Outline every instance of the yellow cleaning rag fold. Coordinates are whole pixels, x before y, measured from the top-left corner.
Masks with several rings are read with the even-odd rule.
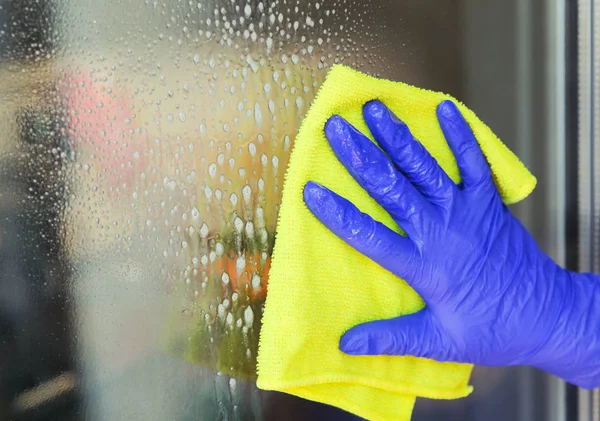
[[[285,179],[259,347],[258,364],[258,388],[279,391],[336,406],[371,420],[409,420],[416,396],[445,399],[464,397],[472,391],[468,384],[472,365],[439,362],[421,358],[376,356],[370,357],[347,356],[338,349],[340,337],[349,328],[360,323],[412,313],[424,307],[423,301],[406,283],[351,248],[325,228],[309,211],[303,201],[303,187],[309,179],[319,182],[353,202],[360,209],[396,231],[401,232],[389,215],[357,184],[336,158],[324,135],[324,124],[334,113],[342,116],[364,133],[370,135],[362,116],[362,106],[371,99],[379,99],[394,111],[455,182],[460,180],[456,163],[437,122],[436,107],[442,100],[452,98],[441,93],[424,90],[401,83],[376,79],[343,66],[334,66],[330,72],[303,122],[296,140]],[[471,126],[492,169],[496,183],[506,204],[524,199],[534,188],[536,180],[518,159],[469,108],[459,104],[459,108]]]

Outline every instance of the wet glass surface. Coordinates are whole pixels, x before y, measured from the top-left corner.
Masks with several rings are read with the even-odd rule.
[[[259,392],[254,383],[257,345],[284,172],[300,122],[331,65],[340,62],[370,73],[461,96],[460,2],[314,0],[130,1],[23,0],[0,2],[0,327],[0,419],[209,420],[355,419],[340,411],[279,394]],[[454,403],[442,411],[466,415],[464,403]],[[487,376],[488,391],[500,381]],[[419,415],[427,418],[427,404]]]

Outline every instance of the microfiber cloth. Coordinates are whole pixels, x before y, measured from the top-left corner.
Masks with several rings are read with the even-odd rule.
[[[324,134],[324,125],[331,116],[339,114],[364,133],[371,137],[362,115],[363,104],[374,99],[381,100],[402,120],[455,182],[460,182],[458,167],[437,122],[436,107],[442,100],[453,98],[441,93],[424,90],[401,83],[378,79],[339,65],[330,70],[303,122],[296,138],[284,184],[259,344],[258,363],[258,388],[279,391],[335,406],[371,420],[409,420],[416,396],[439,399],[452,399],[467,396],[472,390],[468,383],[472,365],[439,362],[407,356],[348,356],[339,351],[339,340],[343,333],[357,324],[379,319],[385,319],[416,312],[424,307],[424,302],[407,283],[384,269],[337,238],[312,215],[303,202],[303,188],[309,179],[318,182],[353,202],[358,208],[396,231],[401,232],[390,216],[360,187],[336,158]],[[519,160],[472,111],[455,101],[472,128],[491,167],[496,184],[505,203],[510,204],[525,198],[534,188],[536,180]]]

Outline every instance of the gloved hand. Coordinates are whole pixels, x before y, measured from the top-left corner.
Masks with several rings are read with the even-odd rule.
[[[571,273],[561,268],[539,249],[532,237],[503,203],[493,181],[489,167],[470,128],[453,102],[445,101],[437,109],[438,119],[444,134],[455,155],[463,182],[457,186],[397,117],[380,102],[374,101],[364,105],[364,118],[371,132],[385,153],[341,117],[335,115],[326,124],[325,133],[337,157],[357,181],[394,219],[408,236],[401,236],[357,209],[353,204],[325,188],[312,182],[307,184],[304,191],[305,202],[317,218],[340,238],[388,270],[407,281],[424,299],[426,306],[422,311],[389,320],[375,321],[352,328],[341,339],[340,350],[352,355],[410,355],[432,359],[492,366],[529,365],[544,369],[582,387],[600,386],[600,293],[598,276]]]

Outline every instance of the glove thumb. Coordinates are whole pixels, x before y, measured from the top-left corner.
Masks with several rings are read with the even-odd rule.
[[[391,319],[370,322],[356,326],[345,333],[342,337],[340,343],[340,351],[350,355],[408,355],[433,359],[439,361],[447,361],[451,360],[450,352],[451,348],[449,341],[440,329],[429,311],[425,309],[416,313]]]

